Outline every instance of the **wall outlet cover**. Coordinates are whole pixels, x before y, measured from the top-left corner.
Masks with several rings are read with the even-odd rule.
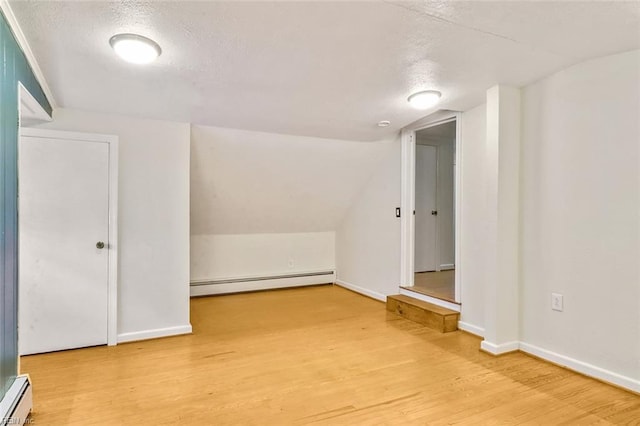
[[[551,296],[551,306],[552,310],[559,311],[563,311],[563,295],[558,293],[552,293]]]

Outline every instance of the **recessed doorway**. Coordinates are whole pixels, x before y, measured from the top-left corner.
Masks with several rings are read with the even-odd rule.
[[[456,122],[452,121],[416,131],[415,198],[415,210],[414,281],[413,290],[434,297],[455,303],[455,212],[454,191]]]
[[[402,264],[401,292],[408,290],[419,295],[424,300],[457,310],[460,310],[460,279],[456,272],[459,255],[456,236],[458,194],[456,190],[459,171],[457,167],[459,154],[458,149],[458,114],[451,111],[441,111],[403,130],[403,208],[410,213],[403,217],[401,264]]]

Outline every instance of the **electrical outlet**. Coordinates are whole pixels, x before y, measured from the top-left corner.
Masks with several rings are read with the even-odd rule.
[[[552,310],[559,311],[563,311],[563,294],[553,293],[551,295],[551,306]]]
[[[288,265],[289,269],[293,269],[294,267],[294,261],[293,259],[289,259],[288,261]]]

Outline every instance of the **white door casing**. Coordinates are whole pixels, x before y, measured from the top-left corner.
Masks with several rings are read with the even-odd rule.
[[[437,177],[437,147],[424,145],[416,145],[415,186],[415,251],[414,266],[415,272],[433,271],[437,270],[438,257],[436,252],[437,226],[437,216],[431,213],[437,211],[436,197]]]
[[[20,234],[19,285],[19,349],[21,354],[39,353],[95,345],[116,343],[117,213],[117,137],[102,135],[90,135],[34,129],[22,129],[19,150],[19,230]],[[97,242],[104,242],[104,249],[97,248]]]

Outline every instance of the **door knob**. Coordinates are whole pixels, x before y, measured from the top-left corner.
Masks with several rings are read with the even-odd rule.
[[[105,246],[104,242],[100,241],[99,240],[96,244],[96,248],[101,249],[103,249]]]
[[[437,210],[433,210],[431,211],[431,215],[437,216],[436,215],[438,214]]]

